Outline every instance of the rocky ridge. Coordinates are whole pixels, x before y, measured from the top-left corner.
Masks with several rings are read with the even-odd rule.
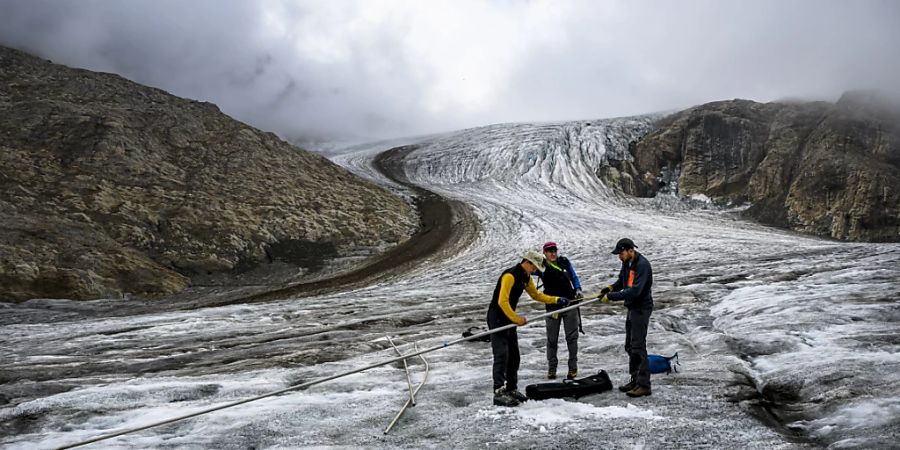
[[[313,273],[331,258],[383,250],[408,238],[417,228],[416,212],[401,199],[313,153],[294,147],[276,136],[231,119],[212,104],[180,98],[114,75],[69,68],[0,46],[0,284],[0,300],[21,300],[38,297],[83,299],[126,294],[155,295],[174,293],[189,285],[192,277],[217,273],[236,273],[277,260]]]
[[[776,102],[763,104],[744,100],[714,102],[689,109],[663,119],[651,133],[634,143],[631,149],[633,161],[623,161],[617,168],[626,175],[607,179],[628,193],[647,197],[662,192],[674,192],[682,196],[703,195],[720,204],[751,204],[742,214],[763,223],[836,239],[858,241],[900,241],[900,107],[875,92],[848,92],[835,104],[824,102]]]

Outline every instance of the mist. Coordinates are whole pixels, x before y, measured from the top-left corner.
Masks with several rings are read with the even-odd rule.
[[[92,0],[73,2],[34,0],[1,0],[0,5],[0,43],[70,66],[112,73],[189,98],[216,103],[226,114],[293,141],[368,140],[432,133],[495,123],[568,120],[613,117],[677,109],[717,100],[743,98],[764,102],[782,99],[836,100],[845,90],[874,89],[896,92],[900,71],[900,4],[888,1],[633,2],[603,1],[336,1],[136,1]]]

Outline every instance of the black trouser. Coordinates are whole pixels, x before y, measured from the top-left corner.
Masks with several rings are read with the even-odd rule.
[[[517,389],[517,374],[520,364],[520,356],[516,328],[510,329],[491,334],[491,345],[493,353],[493,386],[494,390],[504,386],[504,382],[508,390],[513,390]]]
[[[649,362],[646,347],[646,340],[650,318],[652,311],[652,306],[639,309],[628,309],[625,327],[626,328],[625,341],[625,349],[629,356],[629,371],[632,378],[638,386],[651,387],[650,379]]]

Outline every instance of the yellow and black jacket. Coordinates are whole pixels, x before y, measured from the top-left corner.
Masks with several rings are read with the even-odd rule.
[[[531,276],[522,267],[520,263],[502,272],[497,282],[487,314],[487,323],[489,328],[494,328],[512,323],[521,323],[522,319],[515,311],[520,297],[524,290],[534,299],[545,304],[555,304],[558,298],[544,294],[537,290]]]

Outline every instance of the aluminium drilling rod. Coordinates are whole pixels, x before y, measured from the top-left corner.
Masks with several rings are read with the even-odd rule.
[[[470,336],[456,339],[452,341],[445,341],[441,344],[401,356],[376,363],[357,369],[318,379],[247,399],[232,402],[198,411],[193,413],[156,422],[143,426],[119,431],[64,446],[58,447],[58,450],[73,448],[100,441],[163,425],[251,402],[288,392],[302,389],[346,376],[362,372],[374,368],[379,367],[438,350],[463,342],[472,340],[518,326],[514,324],[509,324]],[[577,299],[580,303],[556,310],[537,315],[532,319],[537,319],[579,308],[593,302],[602,297],[599,293],[581,299]],[[535,323],[530,319],[524,326]]]

